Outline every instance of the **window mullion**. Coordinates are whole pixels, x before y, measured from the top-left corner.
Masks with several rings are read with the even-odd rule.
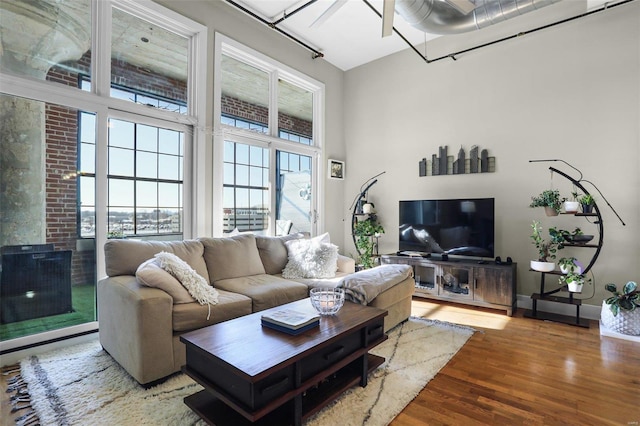
[[[92,55],[91,86],[92,92],[102,96],[109,97],[110,93],[111,59],[111,50],[112,10],[111,3],[107,1],[92,0],[92,17],[93,21],[92,30]]]
[[[278,113],[278,87],[279,75],[277,70],[269,73],[269,121],[269,135],[273,137],[278,137],[279,120]]]

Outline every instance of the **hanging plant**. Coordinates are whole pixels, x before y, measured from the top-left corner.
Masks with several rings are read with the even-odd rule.
[[[558,190],[550,190],[545,190],[537,196],[531,198],[532,202],[531,201],[530,207],[545,207],[547,211],[547,215],[552,215],[554,216],[559,214],[561,210],[562,203],[567,199],[561,198]]]

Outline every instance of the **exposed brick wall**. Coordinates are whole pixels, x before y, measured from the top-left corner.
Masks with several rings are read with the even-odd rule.
[[[169,77],[156,74],[149,70],[144,68],[134,66],[121,60],[112,59],[111,63],[112,71],[111,83],[130,88],[135,88],[145,92],[169,99],[185,102],[187,101],[187,90],[186,81],[177,80]]]
[[[77,163],[77,138],[78,116],[76,110],[52,104],[46,104],[45,110],[46,118],[45,130],[46,138],[45,158],[46,166],[45,170],[46,178],[46,234],[48,243],[53,243],[57,250],[73,250],[72,263],[72,282],[76,284],[81,283],[83,273],[77,266],[78,259],[75,252],[77,233],[76,223],[77,205],[77,181],[76,177]]]
[[[268,125],[268,108],[252,104],[230,96],[222,95],[221,102],[221,110],[223,114],[225,114],[265,125]]]
[[[222,113],[254,122],[266,125],[268,124],[268,108],[257,105],[251,104],[247,102],[227,95],[223,95],[221,101],[221,107]],[[290,131],[296,134],[312,137],[312,122],[291,116],[286,114],[280,113],[278,116],[279,128],[283,130]]]

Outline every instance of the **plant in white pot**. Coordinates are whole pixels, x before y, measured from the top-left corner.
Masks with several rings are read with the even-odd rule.
[[[640,309],[635,309],[640,307],[640,292],[636,282],[630,281],[622,287],[622,292],[618,292],[616,285],[611,283],[605,285],[605,289],[614,295],[604,300],[602,305],[601,318],[602,324],[607,328],[616,332],[635,336],[640,334]]]
[[[555,263],[552,261],[555,259],[557,251],[563,248],[564,236],[554,228],[549,229],[550,240],[545,240],[542,235],[542,229],[539,222],[533,221],[531,226],[533,231],[531,237],[535,246],[538,251],[538,256],[537,260],[531,260],[530,265],[531,269],[542,272],[549,272],[555,270]]]
[[[567,285],[568,292],[577,293],[581,293],[585,282],[590,282],[590,279],[586,279],[584,275],[579,273],[574,272],[570,272],[565,275],[559,278],[559,283],[562,285]]]
[[[573,199],[569,200],[568,199],[564,201],[564,207],[565,213],[572,214],[573,214],[577,213],[580,206],[580,204],[578,200],[580,196],[578,192],[577,192],[574,187],[574,192],[573,190],[571,194]]]

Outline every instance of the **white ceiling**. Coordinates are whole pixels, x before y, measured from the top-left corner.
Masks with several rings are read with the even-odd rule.
[[[278,24],[279,28],[289,33],[325,55],[323,59],[345,71],[410,47],[395,33],[391,36],[382,39],[382,19],[361,0],[345,0],[344,5],[320,25],[310,26],[337,0],[319,0]],[[289,14],[309,0],[233,0],[271,23],[281,18],[285,12]],[[409,25],[396,13],[394,19],[394,27],[415,47],[440,36],[433,34],[428,34]],[[545,24],[567,17],[562,6],[552,5],[545,7],[552,12],[544,11],[547,16]],[[573,7],[579,2],[582,6],[582,12],[602,5],[608,0],[563,0],[559,3],[570,3]],[[383,0],[368,0],[382,14]],[[536,11],[516,19],[521,20],[542,11]],[[553,13],[554,9],[559,10],[557,14]],[[504,23],[493,26],[498,27]]]
[[[290,33],[324,54],[324,59],[339,68],[345,71],[371,61],[408,48],[407,44],[395,34],[382,39],[382,19],[361,0],[348,0],[339,10],[319,26],[309,27],[323,12],[333,4],[334,0],[318,0],[317,2],[279,24],[278,27]],[[289,13],[309,0],[234,0],[271,22],[281,18],[284,10]],[[414,45],[425,42],[425,33],[410,26],[395,14],[394,25],[397,30]],[[368,0],[381,14],[383,0]],[[427,35],[427,40],[437,36]]]

